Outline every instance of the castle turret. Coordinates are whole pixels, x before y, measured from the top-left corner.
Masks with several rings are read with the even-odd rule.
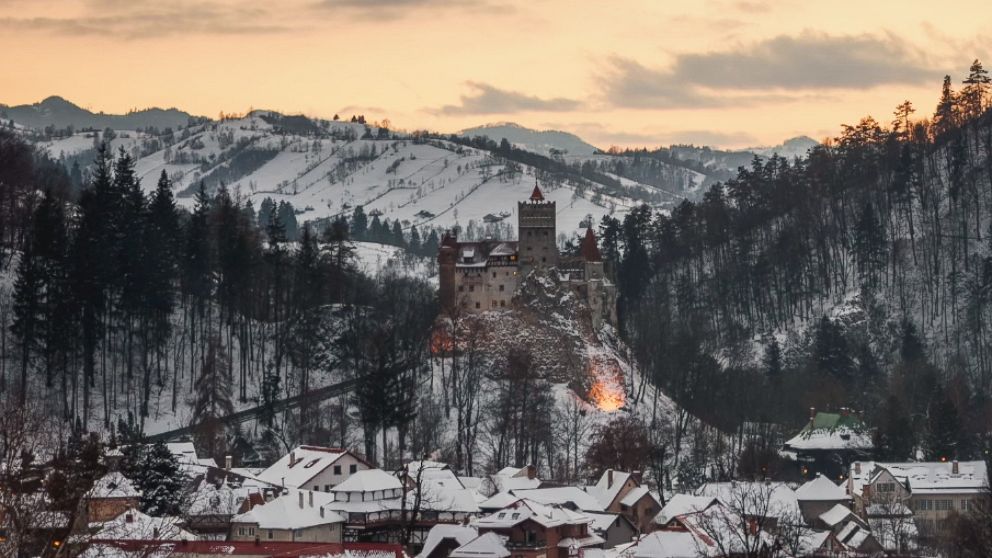
[[[556,207],[554,201],[546,201],[539,187],[536,184],[529,200],[518,203],[518,226],[520,271],[523,278],[535,267],[547,267],[556,266],[558,262],[558,250],[556,240]]]

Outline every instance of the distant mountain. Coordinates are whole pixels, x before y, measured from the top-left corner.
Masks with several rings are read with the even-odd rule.
[[[786,140],[780,145],[769,147],[757,147],[746,149],[761,156],[769,157],[775,154],[790,160],[796,157],[805,157],[808,153],[808,151],[820,143],[807,136],[799,136]]]
[[[153,108],[136,111],[121,115],[117,114],[94,113],[58,96],[51,96],[36,104],[14,106],[0,105],[0,119],[9,120],[28,128],[42,129],[50,125],[60,128],[71,126],[78,129],[87,128],[103,129],[108,128],[130,130],[151,127],[161,128],[171,127],[175,128],[187,125],[191,117],[189,113],[173,108],[167,109]]]
[[[460,131],[458,135],[468,137],[485,136],[494,141],[499,142],[504,138],[516,147],[545,155],[550,155],[552,149],[559,151],[571,156],[590,156],[600,150],[572,133],[554,130],[536,130],[527,128],[514,123],[493,123]]]

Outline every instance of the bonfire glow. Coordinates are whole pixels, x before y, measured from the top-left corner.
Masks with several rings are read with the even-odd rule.
[[[620,386],[609,384],[601,380],[594,383],[588,394],[588,399],[601,410],[607,412],[612,412],[621,409],[625,403],[625,394]]]

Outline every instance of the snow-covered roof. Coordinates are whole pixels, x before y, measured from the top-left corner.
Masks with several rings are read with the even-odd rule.
[[[707,557],[715,555],[708,546],[698,542],[694,533],[687,531],[654,531],[643,537],[622,554],[634,558],[697,558],[701,556]]]
[[[296,488],[304,486],[314,477],[349,452],[345,449],[303,445],[297,447],[289,453],[283,456],[275,463],[260,473],[258,479],[276,485]]]
[[[581,511],[603,511],[604,507],[597,498],[580,488],[571,486],[562,487],[512,490],[512,496],[524,498],[546,505],[571,505]]]
[[[956,494],[981,492],[986,488],[988,480],[985,461],[963,461],[956,463],[957,471],[955,474],[955,462],[911,462],[895,463],[863,462],[852,464],[849,471],[849,481],[852,494],[861,496],[865,484],[869,483],[883,470],[887,471],[901,484],[908,487],[912,494]]]
[[[179,518],[171,517],[152,517],[134,509],[129,509],[111,520],[104,522],[93,538],[99,540],[196,540],[196,536],[181,527],[182,522]]]
[[[591,534],[581,538],[570,537],[566,537],[560,540],[557,546],[560,548],[585,548],[591,546],[599,545],[605,542],[603,538],[595,534]]]
[[[528,520],[533,521],[544,527],[553,527],[568,524],[572,525],[587,524],[592,521],[587,515],[559,506],[550,506],[527,500],[520,500],[510,506],[492,514],[479,519],[475,524],[480,528],[503,529],[512,527]]]
[[[847,500],[848,496],[844,488],[836,484],[828,478],[818,474],[815,478],[805,483],[796,490],[796,497],[801,501],[836,501]]]
[[[615,522],[630,521],[620,514],[609,513],[605,512],[601,513],[586,511],[582,512],[591,519],[589,527],[592,530],[599,533],[605,533]]]
[[[524,469],[522,468],[507,466],[495,473],[495,476],[510,477],[518,476]]]
[[[416,558],[426,558],[444,540],[449,539],[457,541],[459,546],[463,546],[479,536],[476,529],[470,526],[446,524],[438,524],[430,529],[425,540],[421,551]]]
[[[649,489],[643,485],[632,489],[625,495],[621,501],[621,504],[627,506],[633,506],[643,497],[650,494]]]
[[[449,558],[505,558],[510,556],[510,552],[506,549],[505,542],[505,538],[498,535],[492,532],[488,532],[479,536],[465,544],[455,549],[449,556]]]
[[[237,514],[240,510],[242,504],[248,497],[249,493],[259,493],[258,489],[243,486],[238,488],[232,487],[225,483],[218,487],[205,479],[200,482],[197,488],[190,496],[190,502],[187,514],[191,516],[210,516],[214,515],[229,516]]]
[[[853,413],[846,411],[842,413],[817,412],[798,434],[785,443],[785,449],[790,450],[836,450],[840,449],[861,450],[871,450],[874,446],[871,433],[859,418]]]
[[[406,465],[406,473],[409,477],[410,481],[415,483],[419,477],[420,483],[426,485],[428,484],[450,489],[457,489],[466,488],[457,475],[447,464],[431,461],[413,461]]]
[[[425,484],[422,488],[422,495],[420,503],[420,509],[443,512],[476,514],[481,511],[474,491],[463,488],[448,488],[438,485]],[[409,507],[414,506],[416,498],[415,491],[410,491],[406,496]]]
[[[521,477],[494,476],[492,480],[497,492],[501,492],[519,490],[540,488],[541,480],[535,478],[532,479],[525,476]]]
[[[616,471],[611,469],[604,472],[601,476],[596,485],[592,486],[586,487],[586,491],[598,499],[604,509],[610,506],[620,492],[630,476],[630,472]]]
[[[86,498],[95,499],[118,498],[136,498],[141,496],[141,492],[135,488],[132,482],[119,472],[114,471],[106,474],[95,482],[93,486],[86,494]]]
[[[767,497],[769,501],[765,510],[769,517],[783,518],[790,519],[800,517],[801,513],[796,493],[790,486],[782,482],[760,482],[733,481],[729,482],[707,483],[698,489],[696,495],[714,497],[725,504],[736,507],[736,503],[743,501],[763,500]],[[740,510],[746,512],[751,510]]]
[[[849,522],[837,535],[837,539],[845,545],[854,550],[858,550],[865,541],[871,536],[871,532],[866,528],[855,522]]]
[[[913,513],[903,502],[893,501],[894,502],[869,503],[865,508],[865,515],[869,520],[875,518],[912,517]]]
[[[717,499],[710,496],[698,496],[687,494],[674,494],[666,503],[659,513],[654,517],[654,522],[659,525],[664,525],[677,516],[704,510],[715,503]]]
[[[261,505],[257,505],[247,512],[233,517],[230,522],[235,523],[257,524],[260,529],[300,529],[317,525],[343,523],[346,519],[340,514],[335,512],[329,506],[333,501],[333,495],[326,493],[295,489],[287,489],[285,493]]]
[[[370,492],[400,489],[402,488],[402,483],[397,477],[386,472],[380,469],[367,469],[358,471],[350,475],[346,480],[331,488],[331,492],[337,493],[342,492]]]
[[[502,509],[521,499],[510,492],[500,492],[479,504],[479,507],[483,509]]]
[[[831,535],[832,532],[827,530],[804,530],[797,535],[797,541],[798,555],[803,556],[812,555],[823,548],[827,540]]]
[[[835,506],[820,515],[819,518],[824,524],[832,528],[845,521],[852,520],[860,522],[861,520],[848,508],[841,504],[836,504]]]

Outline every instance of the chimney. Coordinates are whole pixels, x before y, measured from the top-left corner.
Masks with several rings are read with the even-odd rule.
[[[153,530],[153,540],[158,540],[160,532],[158,527],[154,527]]]
[[[304,508],[304,495],[302,490],[298,492],[299,508],[302,509]]]
[[[859,461],[855,461],[857,462],[854,462],[854,473],[860,475],[861,473],[861,464]]]
[[[130,524],[134,522],[134,516],[132,512],[130,511],[129,510],[125,516],[125,522]]]
[[[289,455],[289,467],[291,468],[296,464],[295,451],[291,451]]]
[[[309,499],[309,507],[313,508],[313,493],[311,490],[309,493],[308,491]]]
[[[608,469],[607,472],[607,489],[608,489],[612,488],[613,482],[613,469]]]
[[[810,409],[810,418],[811,420],[815,418],[816,414],[816,408],[811,406]]]
[[[232,456],[230,455],[226,455],[225,458],[225,469],[226,471],[230,471],[232,467]]]
[[[527,478],[532,480],[536,478],[537,477],[536,472],[536,466],[532,465],[527,465]]]
[[[631,477],[638,486],[642,485],[643,479],[643,475],[642,471],[636,470],[631,472]]]
[[[319,509],[319,513],[321,518],[324,518],[325,516],[325,511],[323,506],[322,505]]]
[[[953,462],[952,460],[952,474],[956,475],[960,474],[959,462],[958,460],[954,460]]]

